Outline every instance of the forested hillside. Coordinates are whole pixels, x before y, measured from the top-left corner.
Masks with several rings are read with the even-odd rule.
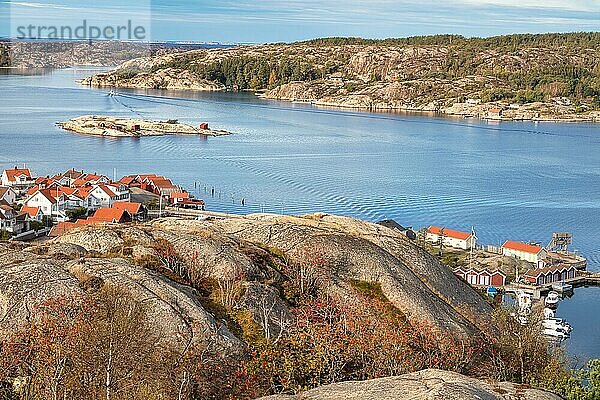
[[[113,73],[96,76],[84,81],[88,85],[175,89],[212,90],[250,90],[265,91],[264,97],[285,100],[310,102],[316,104],[379,110],[386,109],[433,111],[485,118],[491,103],[507,112],[497,118],[524,119],[600,120],[600,114],[589,113],[600,108],[600,33],[572,33],[570,34],[516,35],[487,38],[468,38],[448,35],[379,40],[348,38],[318,39],[301,43],[246,46],[228,49],[193,51],[178,55],[140,59],[125,63]]]

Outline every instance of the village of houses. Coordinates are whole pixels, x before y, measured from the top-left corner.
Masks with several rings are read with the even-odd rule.
[[[167,178],[153,174],[123,176],[119,181],[112,181],[106,176],[72,169],[52,176],[35,177],[28,167],[15,167],[3,171],[0,184],[0,239],[31,239],[41,236],[56,236],[75,227],[89,224],[106,223],[126,223],[146,220],[149,216],[149,209],[163,204],[183,208],[204,209],[204,201],[197,199]]]
[[[538,244],[506,240],[501,246],[479,245],[474,231],[465,232],[434,226],[429,226],[426,231],[424,237],[428,244],[430,251],[434,252],[439,248],[445,247],[447,251],[457,256],[463,256],[461,263],[453,268],[454,274],[476,287],[487,287],[492,286],[498,288],[504,287],[510,283],[522,284],[536,287],[547,286],[575,278],[588,266],[585,258],[568,250],[566,243],[570,243],[570,233],[554,233],[552,242],[544,248]],[[565,241],[559,243],[556,237]]]

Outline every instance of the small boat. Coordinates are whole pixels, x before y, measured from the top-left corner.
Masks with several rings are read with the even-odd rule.
[[[498,291],[495,287],[491,286],[487,288],[487,295],[491,297],[495,297],[498,293]]]
[[[564,339],[568,338],[570,337],[570,333],[565,331],[564,329],[558,328],[544,328],[543,332],[543,335],[555,338]]]
[[[545,300],[545,306],[548,308],[552,309],[556,309],[560,300],[560,297],[558,293],[554,291],[550,291],[547,296]]]
[[[544,329],[552,329],[570,334],[571,333],[573,329],[571,325],[566,322],[566,320],[559,318],[553,318],[551,319],[547,319],[542,321],[542,325]]]
[[[552,289],[557,292],[560,293],[569,293],[573,291],[573,285],[563,282],[557,282],[552,285]]]
[[[544,308],[544,319],[550,319],[555,318],[555,311],[549,308]]]

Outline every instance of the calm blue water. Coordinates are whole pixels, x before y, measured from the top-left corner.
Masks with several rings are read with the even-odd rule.
[[[508,239],[547,243],[553,230],[574,232],[576,249],[589,258],[590,269],[600,271],[600,124],[498,123],[395,114],[360,113],[265,101],[250,94],[219,93],[215,94],[181,93],[148,93],[155,97],[145,97],[130,91],[114,100],[104,91],[78,87],[73,81],[98,70],[71,69],[40,76],[0,76],[0,168],[25,163],[41,175],[74,166],[107,175],[152,172],[163,174],[206,199],[209,210],[237,212],[305,213],[319,211],[347,215],[374,221],[386,218],[417,227],[436,224],[467,230],[474,226],[482,243],[499,244]],[[174,118],[184,122],[209,122],[211,126],[237,132],[233,136],[202,140],[197,137],[153,137],[138,139],[107,139],[77,135],[55,128],[54,122],[85,114],[104,114],[161,119]],[[592,291],[578,290],[572,302],[583,317],[565,315],[567,301],[558,313],[572,320],[576,331],[587,332],[587,326],[599,337],[598,296],[581,302]],[[600,344],[574,334],[570,344],[572,351],[600,357]],[[214,186],[220,197],[212,198],[204,193]],[[240,206],[241,197],[246,199],[246,206]]]

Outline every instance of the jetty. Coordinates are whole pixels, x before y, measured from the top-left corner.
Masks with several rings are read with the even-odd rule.
[[[534,299],[539,299],[550,291],[554,290],[553,283],[549,283],[535,286],[519,283],[512,283],[499,288],[502,291],[506,293],[515,293],[519,290],[532,295]],[[574,288],[585,286],[600,286],[600,273],[595,273],[584,271],[580,271],[576,277],[563,280],[562,283],[570,285]]]
[[[106,137],[139,137],[148,136],[181,135],[222,136],[232,134],[227,131],[210,129],[207,122],[200,123],[198,126],[182,123],[177,120],[160,121],[131,118],[121,118],[108,116],[90,115],[77,117],[63,122],[57,122],[58,126],[65,130],[81,134]]]

